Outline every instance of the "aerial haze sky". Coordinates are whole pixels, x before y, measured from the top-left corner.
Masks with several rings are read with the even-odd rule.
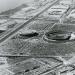
[[[0,12],[4,11],[15,8],[16,7],[24,3],[32,2],[34,0],[0,0]]]

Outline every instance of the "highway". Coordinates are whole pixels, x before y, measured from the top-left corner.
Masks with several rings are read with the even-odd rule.
[[[38,11],[35,16],[34,16],[30,19],[27,21],[26,21],[23,23],[17,26],[13,29],[10,31],[9,32],[9,33],[1,37],[0,38],[0,45],[4,43],[2,42],[4,42],[12,37],[21,29],[31,22],[37,17],[44,12],[50,8],[50,7],[59,2],[59,0],[56,0],[54,1],[50,4],[48,4],[44,7],[40,10],[42,11]]]
[[[22,20],[25,22],[16,25],[16,27],[11,30],[7,30],[4,34],[0,36],[0,52],[1,50],[1,44],[3,47],[3,45],[7,43],[7,41],[10,45],[10,47],[6,45],[5,52],[3,48],[2,51],[4,51],[1,55],[0,53],[0,57],[6,57],[8,60],[7,61],[10,66],[5,69],[4,70],[12,74],[16,75],[20,74],[31,75],[32,72],[32,75],[33,75],[33,73],[37,75],[49,75],[53,72],[56,72],[57,71],[57,74],[56,75],[60,74],[58,72],[60,71],[61,74],[64,72],[72,71],[75,70],[75,66],[73,64],[69,65],[65,65],[61,58],[61,60],[58,58],[61,57],[62,54],[63,56],[62,55],[63,58],[66,53],[68,54],[72,52],[71,51],[75,52],[75,45],[74,47],[75,43],[75,42],[67,43],[49,43],[42,40],[42,36],[43,35],[42,33],[42,31],[44,31],[52,29],[52,27],[56,25],[57,24],[54,24],[58,22],[52,22],[52,21],[39,18],[38,17],[39,15],[43,13],[47,10],[52,6],[58,3],[59,1],[60,0],[56,0],[52,3],[47,5],[41,9],[41,11],[39,10],[36,14],[36,15],[31,18],[27,20],[23,18],[2,18],[5,19],[18,20]],[[13,41],[11,38],[17,34],[19,30],[21,30],[23,28],[25,29],[27,27],[33,30],[36,30],[41,33],[42,34],[42,35],[41,36],[35,37],[27,40],[27,41],[22,39],[21,41],[21,39],[17,40],[14,40],[15,44],[14,42],[13,44],[11,41]],[[61,19],[64,18],[64,20],[66,16],[70,13],[72,9],[71,8],[63,15],[62,15]],[[68,67],[67,66],[72,68],[73,69],[68,69],[61,72],[60,70],[64,67]],[[73,27],[67,29],[69,30],[73,28],[75,32],[74,24]],[[40,66],[39,70],[37,67],[39,67],[36,65],[40,65]],[[46,58],[50,58],[54,60],[54,61],[51,60]],[[38,59],[42,58],[41,59],[43,58],[43,61]],[[64,30],[64,26],[63,24],[63,29],[61,28],[63,30]],[[48,61],[44,61],[45,58]],[[27,52],[28,51],[28,54],[24,54]],[[13,47],[15,46],[16,48],[14,49]],[[22,48],[19,47],[21,45]],[[43,21],[42,22],[42,23],[39,22]],[[62,24],[59,25],[62,26]],[[3,68],[5,68],[4,65]],[[7,50],[7,55],[6,53]],[[72,56],[67,56],[70,57]],[[46,20],[46,24],[45,22]],[[8,41],[9,41],[10,41],[9,43]],[[11,46],[12,44],[12,48]],[[27,51],[25,51],[26,49]],[[67,57],[66,55],[65,57]],[[0,69],[1,71],[1,67]],[[34,23],[35,22],[37,23]],[[39,40],[36,40],[37,39]],[[18,43],[18,46],[17,45]],[[18,49],[19,48],[21,49]],[[58,62],[55,62],[56,61]],[[59,63],[61,64],[58,64]]]
[[[45,58],[44,59],[49,60],[50,64],[49,65],[43,62],[43,61],[38,60],[36,58],[25,58],[25,57],[9,57],[9,58],[7,58],[8,65],[11,65],[6,68],[8,70],[8,72],[14,73],[12,73],[16,75],[17,74],[21,73],[21,74],[28,74],[28,75],[31,75],[29,74],[31,72],[31,74],[33,74],[33,75],[36,74],[36,75],[41,75],[41,74],[44,74],[45,72],[48,72],[50,70],[50,71],[53,70],[54,71],[53,69],[56,68],[62,65],[62,63],[59,61],[52,58],[49,58],[49,59]],[[30,70],[28,72],[25,72],[26,70]],[[40,67],[37,67],[37,66],[40,66]],[[37,67],[37,68],[34,68],[34,67]],[[39,58],[38,58],[39,59]],[[48,61],[47,62],[48,62]],[[34,69],[33,68],[34,68]]]
[[[45,33],[45,30],[51,29],[55,22],[52,22],[48,20],[47,20],[46,24],[44,20],[40,21],[42,20],[38,19],[38,16],[43,13],[47,10],[54,5],[59,3],[59,0],[54,0],[56,1],[52,1],[54,2],[50,4],[50,3],[46,5],[46,6],[42,8],[37,12],[35,16],[34,15],[31,19],[27,20],[24,20],[24,22],[20,24],[17,24],[15,28],[8,30],[2,35],[0,37],[0,46],[1,44],[0,49],[0,53],[1,51],[0,56],[24,56],[28,57],[26,56],[31,57],[50,57],[52,54],[54,56],[55,53],[55,56],[58,54],[56,50],[55,52],[55,45],[56,47],[55,43],[54,45],[50,47],[50,44],[46,43],[46,45],[41,39],[43,38],[41,38],[43,34],[36,38],[39,38],[38,43],[37,41],[35,38],[35,37],[33,38],[35,39],[31,39],[28,41],[21,40],[23,41],[20,40],[18,41],[14,39],[15,40],[10,39],[17,34],[17,32],[23,28],[25,29],[29,26],[30,29],[35,30],[36,30],[41,33],[42,32],[44,31]],[[52,50],[52,48],[53,48],[54,51],[52,51],[50,52],[49,48],[50,49],[51,48],[51,49]],[[42,50],[48,51],[46,52],[48,53],[44,54],[45,52]],[[33,25],[32,21],[33,23],[35,21],[37,22]],[[33,40],[35,41],[34,44],[33,42],[32,44]],[[41,51],[39,54],[40,48],[41,50]],[[41,49],[40,47],[37,46],[41,46]],[[36,41],[37,43],[35,44]],[[34,48],[35,45],[35,50]],[[15,49],[14,47],[15,45]],[[40,23],[41,22],[43,23]],[[35,25],[36,24],[38,25]]]

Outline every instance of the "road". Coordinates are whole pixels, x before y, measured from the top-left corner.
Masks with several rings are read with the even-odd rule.
[[[49,43],[45,41],[44,41],[42,37],[43,37],[45,31],[48,30],[52,29],[50,28],[55,24],[49,21],[47,21],[41,20],[43,21],[39,20],[35,20],[29,23],[27,20],[26,23],[28,22],[28,26],[27,24],[25,28],[22,28],[24,29],[20,32],[25,32],[26,28],[33,30],[34,30],[38,31],[40,35],[36,37],[31,38],[26,40],[27,39],[9,39],[12,37],[12,34],[14,35],[15,35],[14,32],[16,32],[16,28],[12,31],[11,29],[10,32],[9,31],[4,34],[6,35],[2,35],[1,38],[2,39],[1,42],[5,41],[6,39],[9,41],[5,42],[1,47],[0,45],[0,55],[3,56],[8,56],[6,55],[11,56],[11,55],[14,56],[27,56],[31,57],[29,56],[36,57],[45,57],[56,56],[60,55],[59,56],[63,55],[62,56],[66,55],[65,56],[69,55],[73,53],[75,54],[75,49],[74,51],[75,47],[75,45],[74,47],[75,42],[63,43]],[[72,27],[74,31],[74,26],[69,28],[71,29],[69,30],[72,30]],[[18,27],[20,27],[21,24],[20,23]],[[54,3],[54,4],[58,2],[58,1]],[[19,30],[18,28],[17,32]],[[67,26],[69,27],[68,24]],[[43,30],[44,32],[42,32]],[[12,33],[11,35],[10,33],[11,33]],[[62,31],[62,28],[61,29]]]
[[[9,66],[8,67],[6,67],[6,69],[4,69],[4,71],[1,72],[1,73],[4,73],[5,70],[6,72],[9,72],[6,74],[11,73],[11,74],[15,74],[18,75],[19,74],[31,75],[32,74],[32,75],[35,75],[36,74],[36,75],[39,75],[40,74],[41,75],[42,73],[45,73],[46,71],[52,70],[57,67],[62,65],[61,62],[52,58],[45,58],[43,60],[47,60],[48,63],[48,60],[49,60],[50,64],[48,65],[45,63],[43,61],[37,60],[37,59],[42,59],[42,58],[37,58],[37,59],[36,58],[25,58],[25,57],[7,57],[7,61]],[[28,70],[28,72],[24,72]],[[2,69],[0,69],[1,71]],[[32,73],[30,74],[30,73]]]
[[[54,3],[48,4],[44,7],[40,10],[42,11],[37,12],[35,16],[32,17],[32,18],[25,22],[17,26],[13,29],[7,34],[1,37],[0,38],[0,45],[7,40],[14,36],[18,31],[31,22],[37,17],[44,12],[50,8],[50,7],[59,2],[59,0],[55,0],[55,1],[52,2]]]

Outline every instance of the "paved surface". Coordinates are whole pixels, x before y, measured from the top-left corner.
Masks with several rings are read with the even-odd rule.
[[[62,56],[66,55],[64,56],[69,55],[74,55],[75,53],[75,49],[74,51],[75,47],[74,43],[75,43],[74,41],[70,42],[68,42],[62,43],[62,42],[55,44],[57,43],[48,42],[44,41],[42,37],[43,37],[45,31],[50,30],[51,26],[52,26],[55,24],[51,22],[51,23],[47,21],[44,22],[44,23],[37,20],[38,21],[35,21],[31,23],[29,23],[31,24],[27,26],[29,27],[24,28],[17,33],[24,33],[26,28],[30,30],[30,29],[34,30],[38,30],[36,31],[39,32],[39,36],[31,38],[25,39],[19,39],[18,37],[15,39],[11,39],[1,46],[0,45],[0,49],[1,55],[25,55],[32,56],[30,55],[35,56],[40,56],[38,57],[42,56],[46,56],[44,57],[51,56],[61,56],[62,54]],[[74,24],[73,26],[69,25],[62,26],[60,24],[59,27],[61,30],[67,29],[65,30],[75,31],[74,28],[75,30],[74,26],[75,28]],[[57,29],[56,27],[55,29]]]
[[[53,5],[58,3],[58,1],[57,0],[52,3],[45,6],[46,7],[41,10],[42,11],[37,12],[35,16],[29,20],[24,23],[20,25],[20,24],[15,26],[15,28],[9,31],[5,32],[5,34],[4,34],[0,37],[0,41],[3,43],[3,41],[7,41],[8,42],[4,42],[5,43],[0,46],[0,53],[1,51],[0,55],[35,55],[36,53],[36,51],[38,55],[38,52],[36,50],[40,51],[41,50],[40,54],[42,52],[43,53],[42,49],[43,50],[49,51],[49,47],[48,49],[49,45],[49,44],[45,42],[42,38],[45,31],[46,30],[47,30],[52,27],[55,22],[50,21],[52,22],[48,21],[43,21],[39,20],[41,21],[37,20],[32,22],[33,23],[27,24],[30,22],[42,13],[48,9]],[[39,36],[27,39],[17,39],[19,38],[13,39],[8,39],[11,38],[10,36],[14,35],[16,31],[16,34],[18,30],[19,31],[18,33],[21,32],[25,32],[25,30],[28,31],[26,29],[30,30],[29,29],[35,30],[39,32]],[[22,29],[20,32],[19,30],[21,29]],[[23,29],[24,26],[26,27],[24,28]],[[24,25],[28,25],[26,26]],[[44,55],[46,55],[45,53]],[[52,53],[53,55],[53,52]]]
[[[8,32],[8,34],[6,34],[0,38],[0,43],[4,43],[2,42],[5,41],[7,39],[11,38],[11,36],[12,36],[25,26],[28,24],[41,14],[47,10],[53,5],[59,2],[59,0],[55,0],[55,1],[46,5],[45,7],[41,8],[41,11],[39,11],[31,18],[27,21],[26,21],[23,23],[17,26],[17,24],[15,28]]]
[[[42,74],[56,66],[59,67],[57,66],[61,64],[62,63],[52,58],[32,58],[18,57],[6,57],[7,61],[7,63],[9,66],[5,68],[5,67],[0,69],[1,72],[2,73],[6,73],[6,75],[14,75],[12,74],[17,75],[23,75],[21,74],[30,75],[36,75],[34,74],[38,75]],[[4,69],[4,71],[1,71],[2,70]],[[44,60],[44,61],[43,62],[43,60]],[[48,64],[48,62],[49,62],[49,63]]]
[[[28,25],[26,25],[26,26],[23,24],[24,25],[20,28],[17,30],[16,29],[18,25],[16,25],[15,29],[12,31],[13,30],[9,30],[12,32],[7,31],[3,36],[2,38],[1,36],[1,42],[2,42],[7,39],[7,38],[16,32],[17,31],[17,34],[12,36],[15,36],[10,38],[5,42],[3,43],[5,44],[0,45],[0,56],[8,56],[5,60],[0,62],[0,74],[3,75],[53,75],[56,73],[56,69],[58,72],[60,68],[61,73],[65,72],[63,71],[68,72],[66,71],[71,70],[74,68],[67,66],[67,67],[61,62],[60,58],[57,57],[57,60],[56,57],[57,56],[71,56],[75,55],[75,41],[73,41],[61,42],[61,41],[56,43],[55,41],[55,43],[46,41],[43,39],[44,35],[46,32],[47,31],[51,30],[51,28],[54,30],[63,30],[75,32],[75,27],[74,22],[72,26],[72,24],[59,24],[57,19],[53,21],[49,19],[38,18],[38,20],[36,17],[40,14],[45,11],[45,10],[41,12],[28,21],[28,22],[32,22],[31,23],[24,23]],[[38,33],[40,34],[37,36],[26,38],[28,37],[20,37],[19,34],[24,33],[29,31],[30,33],[30,30],[34,30]],[[27,20],[23,19],[13,19],[18,21],[16,22],[22,22],[26,21],[27,22]],[[69,60],[71,58],[64,58],[65,60]],[[58,3],[58,1],[56,2],[49,6],[55,5],[53,4]],[[36,19],[37,20],[32,21],[35,17]],[[29,56],[30,57],[25,57],[25,56]],[[32,58],[31,57],[35,57],[37,58]],[[48,6],[46,10],[49,8]],[[8,32],[9,34],[5,34]],[[49,56],[53,56],[52,58]],[[42,57],[40,58],[38,58],[36,57],[38,57]],[[44,58],[47,57],[49,58]],[[24,28],[23,26],[25,26]],[[10,33],[12,33],[11,35]],[[55,24],[56,23],[58,24]],[[19,25],[20,27],[20,24]],[[14,56],[16,57],[13,57]]]

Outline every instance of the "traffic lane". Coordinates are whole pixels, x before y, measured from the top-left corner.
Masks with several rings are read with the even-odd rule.
[[[8,70],[15,73],[15,75],[16,75],[20,74],[18,75],[22,74],[29,75],[33,74],[31,75],[35,75],[36,74],[37,75],[44,72],[45,71],[54,67],[60,64],[61,64],[61,62],[54,60],[56,59],[51,58],[47,59],[45,57],[45,59],[47,63],[43,62],[45,61],[38,60],[40,59],[45,60],[41,58],[36,58],[38,59],[34,58],[31,58],[17,63],[16,64],[12,64],[8,69],[7,67]],[[50,61],[48,61],[48,60],[49,60]],[[49,62],[49,65],[48,63]],[[31,73],[31,74],[30,74],[30,73]]]
[[[59,41],[61,42],[56,42],[54,43],[50,42],[44,43],[40,42],[40,43],[35,46],[37,47],[32,47],[34,48],[30,51],[33,52],[32,54],[40,56],[44,55],[48,56],[49,55],[50,56],[51,55],[55,56],[54,55],[58,56],[61,55],[65,56],[63,55],[75,55],[74,51],[75,52],[74,48],[75,50],[75,45],[74,47],[75,41],[69,41],[65,42]],[[55,24],[52,29],[52,30],[56,31],[54,30],[59,30],[71,32],[75,32],[75,25],[73,24]]]
[[[62,62],[59,61],[53,58],[33,58],[23,57],[25,56],[22,57],[18,56],[20,57],[14,56],[16,57],[11,56],[9,57],[3,57],[1,58],[6,58],[6,61],[9,66],[4,69],[3,70],[2,72],[1,70],[3,69],[0,69],[1,73],[3,74],[6,73],[6,75],[9,73],[17,75],[25,74],[26,75],[32,75],[30,74],[35,75],[36,74],[37,75],[49,69],[58,65],[62,63]],[[4,61],[3,61],[1,62],[6,62]],[[5,66],[4,65],[4,67],[5,67]]]
[[[11,39],[6,42],[3,45],[0,46],[1,48],[0,48],[0,55],[5,55],[5,54],[8,55],[8,54],[12,54],[12,55],[14,54],[14,55],[16,55],[20,53],[20,54],[23,54],[24,53],[24,54],[29,54],[29,52],[30,50],[28,50],[28,47],[32,45],[32,42],[35,42],[36,43],[37,40],[39,42],[40,40],[39,39],[41,39],[44,33],[43,31],[47,30],[48,28],[51,27],[54,23],[51,22],[49,21],[44,21],[43,22],[38,20],[37,21],[34,21],[28,25],[27,25],[28,26],[22,29],[17,34],[23,33],[29,31],[29,30],[36,30],[37,32],[41,32],[39,33],[40,35],[36,37],[33,37],[33,39],[31,43],[29,42],[32,38],[28,38],[28,39],[18,39],[17,37],[16,39]],[[42,30],[44,30],[42,31]],[[26,47],[24,48],[24,47]],[[16,35],[17,36],[17,35]],[[21,52],[21,53],[20,52]]]
[[[42,9],[42,10],[35,14],[37,15],[34,16],[30,19],[19,26],[15,27],[12,31],[11,29],[11,32],[6,35],[2,37],[1,38],[1,43],[2,41],[1,45],[2,44],[7,40],[11,38],[13,35],[14,37],[14,33],[15,34],[26,25],[33,21],[33,19],[34,19],[44,12],[44,11],[48,10],[51,6],[59,2],[59,0],[56,0],[52,2],[52,3],[47,5],[43,8]],[[5,39],[6,39],[6,40],[5,41]]]
[[[75,44],[74,46],[75,42],[75,41],[70,42],[66,42],[62,43],[64,42],[56,43],[55,43],[44,41],[42,37],[43,37],[45,31],[49,29],[50,31],[50,29],[53,24],[52,23],[51,27],[49,23],[47,28],[46,24],[47,25],[46,23],[44,29],[43,27],[44,31],[43,29],[44,32],[40,33],[42,34],[40,35],[39,36],[26,39],[18,39],[20,38],[16,39],[11,39],[3,45],[1,46],[0,51],[1,55],[5,55],[3,54],[10,55],[8,54],[15,55],[27,55],[32,56],[30,55],[35,56],[40,56],[38,57],[43,56],[57,56],[62,55],[62,56],[66,55],[70,55],[75,54],[75,49],[74,51],[75,47]],[[37,23],[35,27],[35,23],[33,24],[31,24],[27,27],[29,28],[30,26],[31,29],[35,29],[36,31],[36,28],[38,32],[40,27],[40,29],[45,25],[41,24],[38,26]],[[67,25],[65,25],[69,27],[67,28],[66,26],[66,28],[62,25],[59,25],[60,29],[63,30],[65,29],[66,30],[67,29],[68,30],[72,29],[70,30],[73,31],[75,30],[75,28],[70,25],[71,26]],[[25,31],[25,27],[23,30],[20,31],[23,32]],[[58,29],[56,27],[58,26],[56,26],[55,29]]]
[[[42,39],[39,40],[41,41],[34,39],[33,40],[29,40],[29,42],[35,43],[34,44],[31,48],[31,54],[34,55],[38,56],[37,55],[39,56],[40,55],[46,55],[46,56],[50,55],[48,56],[53,55],[58,55],[56,56],[61,55],[70,55],[74,54],[75,50],[74,51],[75,45],[74,47],[75,41],[67,42],[61,42],[61,40],[59,44],[59,42],[57,43],[47,42]],[[60,30],[64,31],[67,30],[65,31],[75,32],[75,25],[73,24],[55,24],[52,29],[53,30]],[[47,28],[49,31],[51,27],[47,27]],[[36,28],[37,30],[37,26],[35,26]],[[32,28],[34,28],[33,25]],[[34,41],[36,42],[31,42]],[[47,23],[48,23],[48,22],[47,21]]]
[[[3,75],[5,72],[6,75],[10,74],[8,75],[14,75],[12,74],[17,75],[22,75],[20,74],[30,75],[35,75],[36,73],[36,75],[44,73],[47,71],[52,70],[52,68],[56,67],[54,68],[56,68],[60,65],[61,66],[62,65],[61,62],[57,61],[56,60],[52,58],[48,58],[48,60],[46,57],[45,59],[46,61],[47,63],[43,62],[45,61],[38,60],[39,58],[35,59],[37,58],[33,58],[22,60],[22,58],[25,59],[22,57],[17,57],[19,58],[12,57],[8,57],[6,58],[9,59],[10,62],[13,62],[11,60],[15,61],[15,60],[18,62],[10,64],[8,61],[9,60],[7,60],[7,61],[10,66],[5,69],[4,68],[2,72],[1,70],[1,74]],[[48,63],[47,65],[49,59],[49,66]],[[40,59],[45,60],[41,58],[40,58]],[[19,60],[21,61],[18,61]]]
[[[60,43],[51,43],[53,42],[49,43],[45,41],[41,38],[30,38],[32,39],[28,39],[27,41],[22,39],[21,41],[21,39],[17,40],[19,39],[15,40],[10,41],[12,40],[9,41],[11,42],[6,43],[6,45],[0,48],[1,54],[2,56],[3,54],[10,55],[8,54],[15,55],[27,55],[32,56],[30,55],[35,56],[40,56],[38,57],[45,56],[55,56],[64,55],[62,56],[67,55],[71,55],[72,53],[75,54],[75,42]]]
[[[15,75],[20,75],[20,74],[27,74],[27,75],[30,75],[33,74],[33,75],[35,74],[38,75],[37,72],[40,73],[44,69],[45,70],[51,67],[45,66],[45,64],[41,62],[37,61],[34,58],[31,58],[32,59],[25,60],[12,65],[7,69],[10,70],[10,71],[15,73]],[[43,69],[42,68],[43,68]],[[39,69],[40,69],[40,70]],[[42,70],[41,69],[42,69]],[[30,73],[31,73],[31,74]]]

